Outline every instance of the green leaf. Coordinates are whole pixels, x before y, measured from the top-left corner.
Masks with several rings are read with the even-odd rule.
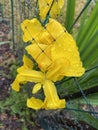
[[[76,18],[71,26],[71,25],[70,30],[73,28],[74,25],[75,25],[79,18],[80,18],[81,15],[83,14],[84,12],[88,12],[84,10],[87,10],[87,8],[91,2],[92,0],[88,0],[81,11],[80,11],[79,15]],[[84,21],[85,21],[85,14],[82,20],[80,27],[83,27],[81,25],[83,25]],[[85,13],[86,14],[86,13]]]
[[[97,105],[98,107],[98,92],[97,92],[95,93],[94,93],[87,95],[87,98],[90,104],[93,105]],[[80,103],[82,104],[86,104],[86,103],[83,98],[79,98]]]
[[[65,26],[68,31],[71,31],[70,28],[74,20],[75,10],[75,4],[76,0],[67,0],[67,4],[66,17]]]
[[[78,32],[80,33],[77,38],[77,43],[79,46],[81,51],[83,45],[84,47],[85,45],[84,42],[85,44],[85,39],[89,37],[91,33],[91,30],[94,31],[95,27],[98,26],[97,22],[98,24],[98,14],[97,16],[98,12],[98,1],[94,8],[88,20],[85,25],[81,31],[82,32]]]
[[[25,124],[22,126],[22,130],[28,130]]]
[[[83,110],[78,106],[80,105],[77,105],[76,101],[71,101],[73,102],[68,102],[67,105],[67,110],[70,110],[72,114],[73,114],[76,119],[76,120],[80,121],[84,121],[85,122],[91,126],[96,129],[98,128],[98,119],[97,119],[93,116],[87,112]]]
[[[89,7],[87,8],[86,8],[82,15],[81,19],[80,26],[78,30],[78,34],[77,37],[78,39],[79,35],[82,35],[79,33],[81,33],[86,20],[87,15]]]
[[[82,90],[87,90],[92,88],[98,85],[98,68],[94,68],[96,69],[93,69],[87,72],[82,76],[79,78],[77,78],[78,82],[80,85]],[[63,98],[67,96],[68,95],[72,95],[72,94],[80,92],[80,91],[73,79],[74,78],[71,79],[67,81],[62,83],[63,84],[59,86],[61,86],[59,89],[61,98],[62,97]]]
[[[2,45],[10,43],[12,41],[2,41],[1,43],[0,41],[0,45]]]
[[[81,53],[81,57],[83,59],[83,62],[85,65],[90,67],[91,64],[92,64],[92,62],[95,62],[95,59],[97,59],[98,62],[98,57],[95,56],[97,55],[98,52],[98,31],[97,32],[95,32],[95,34],[91,38],[89,38],[87,43],[85,43],[85,47],[83,49]],[[95,57],[93,58],[93,57]],[[92,53],[91,53],[92,52]],[[93,64],[94,64],[94,63]]]

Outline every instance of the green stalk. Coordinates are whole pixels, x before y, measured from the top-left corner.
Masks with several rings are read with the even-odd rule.
[[[12,42],[10,41],[2,41],[1,43],[0,41],[0,45],[2,45],[7,44]]]
[[[14,5],[13,0],[11,0],[11,9],[12,17],[11,15],[12,19],[12,38],[13,46],[13,50],[15,50],[15,46],[14,33]]]

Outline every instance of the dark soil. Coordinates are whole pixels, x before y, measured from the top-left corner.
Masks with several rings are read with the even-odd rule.
[[[0,48],[0,101],[3,101],[10,96],[11,86],[11,84],[14,79],[12,72],[12,69],[11,69],[13,66],[13,64],[12,64],[15,60],[17,58],[15,54],[13,53],[11,47],[10,49],[10,44],[4,44],[6,45],[1,45]],[[15,114],[17,115],[12,115],[10,110],[7,108],[6,107],[4,111],[0,110],[0,130],[20,130],[24,129],[22,128],[24,124],[23,123],[22,121],[19,121],[20,119],[19,115]],[[32,127],[31,125],[25,124],[28,126],[25,126],[29,129],[27,130],[38,130],[36,129],[40,130],[40,128],[36,126],[34,126]]]

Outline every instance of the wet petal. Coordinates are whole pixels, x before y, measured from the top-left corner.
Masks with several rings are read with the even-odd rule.
[[[27,100],[27,105],[28,107],[36,110],[41,109],[43,105],[43,101],[39,99],[33,97],[28,99]]]
[[[33,39],[37,36],[40,31],[44,29],[41,25],[41,23],[35,18],[31,20],[24,20],[22,24],[21,23],[21,27],[24,33],[23,38],[24,42],[31,41],[33,40],[31,39]]]
[[[18,91],[20,90],[20,87],[17,77],[16,78],[12,84],[11,85],[13,90]]]
[[[51,43],[53,40],[53,38],[49,32],[45,29],[43,29],[37,36],[35,39],[38,43],[42,44],[46,44],[47,45],[51,44]]]
[[[45,19],[48,12],[50,8],[53,1],[54,0],[38,0],[39,12],[40,10],[39,14],[41,17],[43,21]]]
[[[44,44],[41,48],[39,44],[33,44],[28,46],[24,49],[26,49],[28,53],[29,54],[36,60],[38,57],[46,47]]]
[[[43,88],[45,96],[46,102],[43,107],[46,109],[53,109],[64,108],[66,104],[65,100],[63,99],[59,99],[56,88],[53,82],[49,80],[45,80],[45,83],[43,84]]]
[[[37,62],[39,67],[42,71],[46,71],[48,67],[48,65],[49,67],[51,63],[51,59],[44,53],[43,53],[38,57]]]
[[[57,1],[57,0],[38,0],[39,10],[41,12],[39,14],[41,16],[42,20],[45,20],[46,17],[49,11],[50,10],[50,16],[53,17],[57,16],[58,14],[60,14],[60,11],[63,5],[64,5],[64,0],[59,0]],[[52,6],[52,7],[51,7]],[[51,9],[51,10],[50,9]]]
[[[29,70],[30,68],[32,71],[33,66],[33,62],[25,55],[23,57],[23,62],[24,62],[23,66],[19,67],[17,70],[18,73],[20,73],[27,69]]]
[[[71,35],[66,32],[65,32],[60,36],[58,37],[54,43],[53,47],[52,48],[52,52],[51,56],[52,54],[52,59],[55,60],[58,58],[63,57],[68,60],[70,64],[70,69],[68,66],[68,70],[65,75],[66,76],[79,76],[83,75],[85,70],[82,66],[82,64],[79,53],[78,49],[76,45],[76,43],[72,37]],[[66,63],[65,66],[66,68]]]
[[[44,78],[44,74],[40,71],[38,71],[27,69],[29,70],[25,69],[24,68],[24,72],[23,70],[22,72],[18,74],[18,81],[21,82],[36,82],[34,83],[38,82],[42,82]]]
[[[59,14],[60,16],[60,8],[58,4],[58,2],[54,1],[53,5],[50,12],[50,16],[53,18],[56,18]]]
[[[62,8],[64,4],[64,0],[57,0],[59,1],[55,0],[54,1],[54,2],[51,9],[50,14],[51,17],[54,18],[55,18],[60,15],[61,9]]]
[[[21,25],[22,30],[25,31],[25,28],[29,22],[29,20],[27,18],[26,21],[25,19]]]
[[[54,81],[54,82],[60,80],[64,77],[65,74],[66,76],[67,71],[69,71],[70,64],[68,60],[69,59],[67,59],[63,57],[59,58],[57,58],[51,65],[48,69],[47,73],[46,74],[47,79]]]
[[[34,85],[32,92],[34,94],[38,92],[41,88],[41,83],[38,83]]]
[[[64,0],[58,0],[58,4],[60,9],[62,8],[64,4]]]
[[[51,18],[50,17],[49,22],[46,26],[47,31],[49,32],[54,39],[55,40],[63,33],[65,29],[60,23],[55,20]]]
[[[43,82],[44,76],[44,74],[42,72],[28,69],[26,69],[23,67],[21,68],[20,69],[19,73],[16,78],[12,84],[12,89],[16,90],[14,91],[19,91],[20,89],[20,85],[18,84],[23,84],[29,82],[35,82],[35,83],[39,82]]]
[[[28,68],[32,69],[33,67],[33,63],[25,54],[23,57],[24,66],[26,66]]]
[[[51,60],[51,45],[47,46],[49,45],[39,44],[34,44],[27,46],[26,49],[28,53],[29,54],[33,57],[38,64],[39,68],[43,71],[47,70],[48,66],[50,65],[52,61]]]

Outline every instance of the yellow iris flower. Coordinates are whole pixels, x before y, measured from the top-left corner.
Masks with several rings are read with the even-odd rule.
[[[27,51],[33,58],[38,64],[38,66],[40,69],[40,71],[34,70],[32,61],[25,56],[24,55],[23,62],[24,60],[24,65],[17,70],[18,74],[15,80],[12,85],[12,88],[17,91],[21,90],[20,89],[20,83],[33,82],[37,83],[36,84],[33,88],[32,93],[36,93],[42,88],[44,92],[45,98],[43,102],[42,100],[33,97],[29,99],[27,99],[27,106],[34,109],[42,109],[40,108],[48,109],[52,109],[63,108],[67,105],[64,99],[59,99],[54,82],[61,80],[64,76],[82,76],[85,70],[82,66],[82,62],[81,62],[79,54],[78,49],[74,40],[72,37],[60,23],[53,19],[49,19],[49,23],[43,27],[40,22],[36,19],[31,19],[33,20],[25,20],[22,24],[22,29],[24,33],[23,38],[24,42],[31,41],[32,43],[33,44],[27,46],[26,49]]]
[[[24,55],[23,59],[24,63],[24,65],[17,70],[18,74],[15,80],[12,85],[12,87],[15,91],[19,91],[20,89],[20,85],[18,84],[29,82],[27,81],[31,82],[35,82],[36,84],[33,88],[32,93],[37,93],[41,88],[42,86],[45,96],[45,100],[43,101],[39,99],[37,99],[33,97],[29,99],[27,99],[27,106],[34,109],[40,109],[42,108],[47,109],[51,109],[64,108],[65,106],[65,101],[64,99],[60,100],[57,94],[56,88],[53,82],[46,77],[45,73],[41,72],[42,71],[37,71],[33,70],[31,66],[29,68],[28,64],[29,65],[32,63],[30,59],[29,59]],[[56,71],[55,73],[57,73]]]
[[[60,15],[60,11],[64,4],[64,0],[38,0],[39,12],[39,14],[43,21],[44,20],[45,20],[46,17],[49,11],[50,11],[50,15],[53,19],[54,18],[59,15]]]
[[[65,76],[81,76],[84,72],[84,68],[82,67],[82,63],[80,59],[78,49],[75,42],[73,38],[60,23],[55,20],[50,18],[49,21],[45,27],[42,26],[40,22],[36,19],[30,20],[26,20],[21,24],[23,32],[24,32],[23,39],[25,42],[30,41],[34,44],[32,44],[26,47],[26,49],[31,56],[35,59],[39,66],[41,70],[42,70],[46,71],[50,65],[52,61],[57,61],[58,58],[60,63],[60,59],[63,58],[65,62],[64,64],[68,66],[69,68],[69,69],[66,67],[68,71],[65,73],[62,74]],[[25,40],[24,37],[27,37]],[[41,52],[44,51],[44,53]],[[43,61],[45,62],[42,62]],[[68,64],[70,65],[67,65]]]

